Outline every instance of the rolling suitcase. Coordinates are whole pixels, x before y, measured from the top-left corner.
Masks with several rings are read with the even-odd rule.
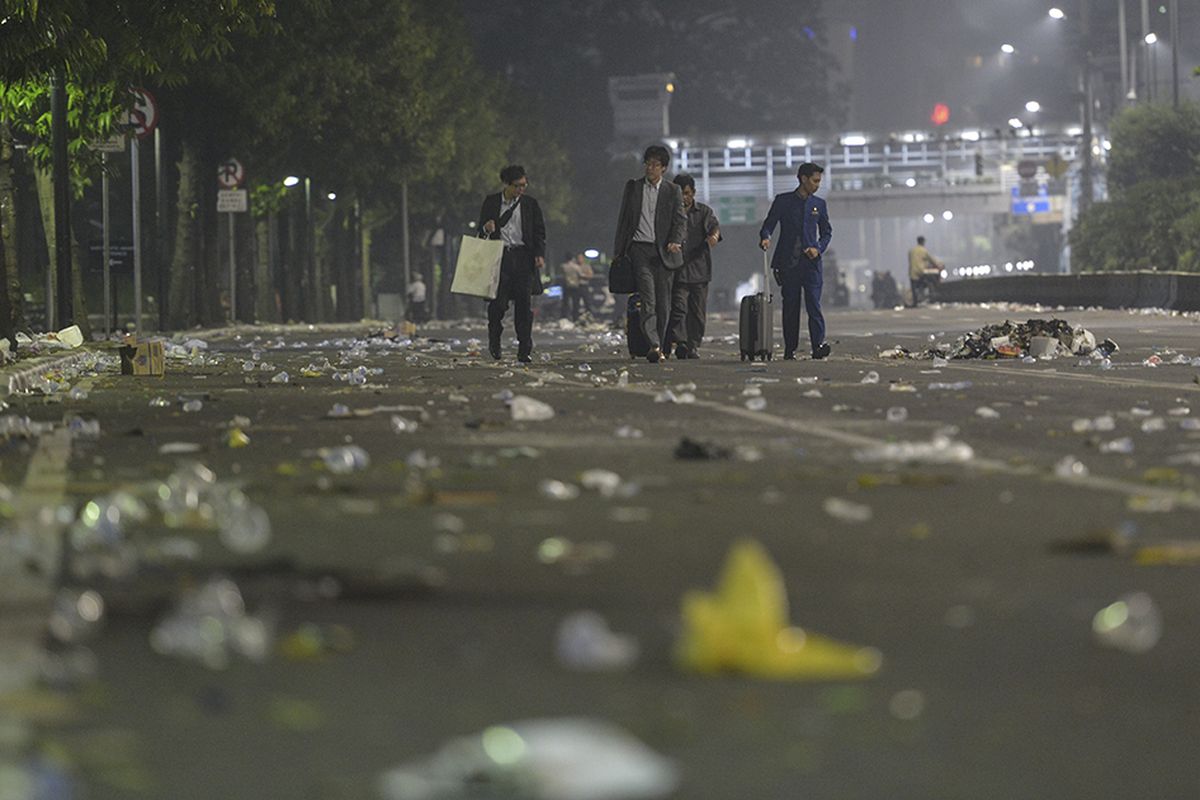
[[[740,353],[742,361],[758,359],[771,360],[773,347],[773,293],[770,288],[768,253],[763,251],[764,277],[763,291],[743,298],[741,302],[739,321],[739,343]]]
[[[635,293],[629,295],[627,308],[626,327],[628,350],[632,358],[644,358],[650,350],[650,343],[645,336],[641,323],[641,300],[639,294]]]

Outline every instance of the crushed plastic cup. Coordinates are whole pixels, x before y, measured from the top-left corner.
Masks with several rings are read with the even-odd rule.
[[[1152,433],[1161,432],[1166,430],[1166,421],[1161,417],[1153,417],[1143,420],[1140,427],[1143,433]]]
[[[399,415],[392,415],[390,418],[390,427],[393,433],[399,434],[410,433],[414,433],[419,429],[419,424],[416,420],[411,420]]]
[[[548,404],[537,399],[522,395],[513,396],[510,406],[511,418],[515,421],[544,421],[552,419],[555,415],[554,409]]]
[[[335,403],[325,415],[330,418],[344,418],[352,416],[353,414],[351,410],[347,405],[340,403]]]
[[[617,438],[628,439],[636,439],[643,438],[644,434],[642,430],[630,425],[622,425],[615,430],[614,434]]]
[[[763,411],[767,406],[767,400],[762,397],[753,397],[745,402],[745,406],[748,410],[755,411]]]
[[[1089,473],[1088,467],[1072,455],[1068,455],[1059,460],[1055,465],[1053,471],[1056,476],[1069,479],[1086,477]]]
[[[87,399],[89,395],[88,391],[80,387],[76,386],[71,389],[68,393],[68,398],[74,401],[79,401]]]
[[[231,551],[240,554],[253,554],[262,550],[270,543],[272,532],[270,518],[262,507],[250,501],[239,490],[233,490],[227,494],[216,513],[220,541]]]
[[[613,497],[621,490],[623,482],[619,474],[608,470],[596,468],[584,471],[580,476],[580,484],[586,489],[595,491],[606,497]]]
[[[290,376],[286,371],[282,371],[271,377],[271,382],[277,384],[287,384],[290,380]]]
[[[566,501],[575,499],[580,495],[580,490],[578,486],[555,479],[545,479],[539,485],[539,491],[543,496],[553,500]]]
[[[865,384],[877,384],[880,380],[880,376],[878,372],[871,370],[861,379],[860,383]]]
[[[196,661],[211,669],[222,669],[228,666],[232,655],[237,654],[256,662],[263,662],[270,653],[273,637],[271,626],[264,619],[248,615],[240,589],[230,578],[216,575],[196,589],[185,591],[174,609],[158,622],[150,634],[151,647],[160,654]]]
[[[988,406],[980,406],[975,411],[976,416],[985,419],[996,419],[1000,417],[1000,413],[993,408]]]
[[[1131,454],[1134,450],[1134,443],[1132,439],[1128,437],[1123,437],[1099,444],[1099,452],[1109,454]]]
[[[886,418],[888,422],[895,423],[900,423],[906,421],[908,418],[908,410],[904,407],[895,406],[897,407],[889,407],[886,412]]]
[[[568,616],[561,621],[558,628],[556,647],[556,655],[561,664],[572,669],[587,671],[610,671],[627,669],[635,663],[639,652],[638,642],[632,636],[614,633],[603,616],[593,611],[581,611]]]
[[[1113,603],[1098,611],[1093,619],[1092,627],[1095,638],[1102,645],[1134,654],[1141,654],[1149,651],[1156,645],[1161,637],[1163,624],[1161,614],[1153,600],[1147,593],[1138,591],[1126,594]]]
[[[191,413],[199,412],[203,407],[203,402],[198,399],[191,399],[183,403],[181,407],[184,412]]]
[[[361,447],[356,444],[329,448],[322,448],[317,452],[328,470],[336,474],[345,474],[366,469],[370,463],[369,454]]]

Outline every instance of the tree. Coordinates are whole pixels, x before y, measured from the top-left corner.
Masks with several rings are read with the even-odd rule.
[[[1126,110],[1113,121],[1111,129],[1112,148],[1108,166],[1109,183],[1116,193],[1126,190],[1143,181],[1181,178],[1200,174],[1200,103],[1183,103],[1177,108],[1162,104],[1144,104]]]

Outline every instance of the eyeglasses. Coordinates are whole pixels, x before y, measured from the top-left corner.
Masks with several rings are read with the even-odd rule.
[[[530,182],[526,181],[521,182],[514,182],[509,185],[520,190],[524,190],[528,188]]]

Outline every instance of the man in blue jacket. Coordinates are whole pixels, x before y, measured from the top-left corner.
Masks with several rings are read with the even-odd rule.
[[[772,269],[781,289],[783,304],[782,324],[785,347],[784,359],[793,360],[799,344],[800,306],[802,298],[808,317],[808,326],[813,359],[824,359],[832,351],[825,339],[825,325],[820,303],[823,282],[821,257],[830,244],[832,233],[825,200],[815,194],[821,183],[824,169],[816,163],[806,162],[798,168],[799,185],[796,190],[776,195],[760,231],[760,247],[765,251],[770,247],[770,238],[777,223],[781,226],[780,238],[772,259]]]

